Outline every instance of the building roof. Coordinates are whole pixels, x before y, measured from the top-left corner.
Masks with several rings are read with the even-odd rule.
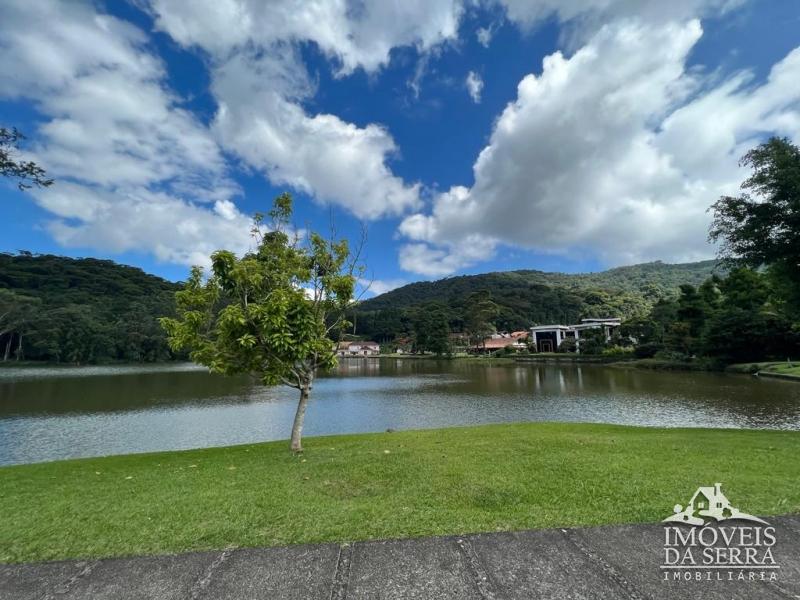
[[[617,317],[607,317],[605,318],[587,318],[581,319],[581,323],[621,323],[621,318]]]
[[[352,346],[369,347],[379,347],[379,343],[372,341],[346,341],[344,342],[339,342],[338,349],[348,349]]]
[[[489,349],[501,349],[516,343],[517,339],[509,337],[505,338],[489,338],[484,340],[478,347]]]

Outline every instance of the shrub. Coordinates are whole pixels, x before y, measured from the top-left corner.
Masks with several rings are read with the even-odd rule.
[[[561,343],[558,348],[558,352],[567,353],[575,353],[577,345],[575,338],[565,338]]]
[[[653,358],[659,351],[663,349],[663,344],[652,342],[637,345],[634,350],[634,355],[638,358]]]

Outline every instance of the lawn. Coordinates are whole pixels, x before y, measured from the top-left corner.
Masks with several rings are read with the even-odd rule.
[[[360,435],[308,438],[303,456],[291,456],[284,442],[176,452],[119,456],[0,468],[0,562],[175,552],[216,548],[416,536],[545,527],[657,521],[669,515],[675,503],[685,504],[698,486],[722,482],[728,498],[743,511],[763,515],[800,511],[800,432],[636,428],[606,425],[530,423]]]
[[[746,363],[731,365],[727,368],[728,371],[742,373],[777,374],[786,377],[796,378],[800,379],[800,363],[794,362],[783,361],[781,362],[772,362]]]

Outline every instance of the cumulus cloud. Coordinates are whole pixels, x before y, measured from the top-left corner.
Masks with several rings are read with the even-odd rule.
[[[703,32],[698,21],[658,24],[621,20],[605,26],[569,59],[559,52],[545,58],[541,75],[530,74],[520,82],[516,100],[508,105],[497,121],[490,140],[474,163],[474,185],[454,188],[436,198],[430,212],[411,215],[402,222],[399,232],[410,241],[399,253],[402,268],[426,275],[447,275],[490,254],[501,243],[554,253],[590,253],[610,265],[653,259],[691,260],[710,256],[711,249],[705,242],[709,216],[706,209],[721,194],[734,192],[743,174],[737,168],[738,157],[768,134],[776,133],[800,139],[800,89],[793,82],[800,80],[800,47],[774,66],[767,81],[757,86],[742,72],[716,85],[686,69],[686,57]]]
[[[600,24],[623,18],[633,18],[655,24],[659,24],[669,21],[681,21],[706,15],[723,13],[739,6],[748,0],[544,0],[496,0],[505,10],[507,17],[512,21],[524,27],[531,27],[549,18],[554,17],[563,23],[571,21],[580,21],[579,25],[584,33],[589,33]]]
[[[177,0],[153,0],[150,5],[158,27],[186,47],[200,47],[212,55],[213,92],[220,106],[213,126],[224,147],[266,174],[273,183],[286,184],[303,191],[322,202],[340,205],[360,218],[368,219],[401,214],[419,205],[419,185],[406,183],[392,173],[386,162],[399,154],[389,130],[375,123],[360,127],[327,113],[309,114],[300,103],[314,95],[303,63],[297,55],[297,42],[312,42],[334,62],[337,75],[344,76],[359,68],[372,73],[388,63],[392,47],[413,46],[424,56],[440,44],[457,36],[462,6],[457,0],[413,0],[405,2],[373,2],[353,3],[325,0],[277,0],[268,4],[257,0],[229,0],[208,2],[205,9]]]
[[[358,283],[360,288],[367,294],[371,296],[376,296],[387,292],[407,284],[408,281],[401,279],[391,279],[387,280],[375,279],[359,279]]]
[[[298,101],[310,94],[311,87],[307,80],[296,75],[303,72],[302,64],[290,49],[277,50],[271,55],[236,54],[215,68],[212,89],[219,104],[213,127],[223,145],[244,159],[248,164],[262,169],[274,184],[287,184],[325,202],[335,202],[360,218],[373,219],[389,214],[399,214],[419,204],[419,186],[406,184],[386,167],[387,158],[397,153],[397,147],[387,130],[376,124],[358,127],[330,114],[308,115]]]
[[[490,259],[494,254],[496,242],[479,234],[472,234],[457,242],[448,243],[446,248],[436,247],[426,244],[419,243],[405,244],[399,248],[399,264],[403,270],[430,277],[440,277],[448,275],[478,262]]]
[[[471,70],[466,77],[465,84],[468,92],[473,102],[480,103],[481,99],[481,94],[484,86],[484,82],[479,74]]]
[[[58,216],[66,218],[51,221],[46,227],[56,241],[66,247],[92,247],[115,253],[146,250],[159,260],[178,264],[209,266],[210,253],[223,247],[241,255],[252,247],[247,232],[251,221],[230,205],[217,203],[215,212],[165,193],[152,192],[144,188],[134,188],[127,191],[117,190],[113,192],[88,186],[61,183],[57,186],[34,192],[40,204]],[[70,217],[82,219],[79,224],[71,224]]]
[[[447,40],[457,37],[459,20],[463,9],[459,0],[405,0],[401,2],[370,1],[350,2],[334,0],[208,0],[201,6],[181,0],[151,0],[150,4],[158,27],[184,46],[196,45],[218,56],[229,54],[232,50],[252,44],[267,48],[278,42],[312,41],[332,59],[339,63],[339,75],[349,74],[359,67],[371,72],[388,63],[393,47],[414,46],[422,53]]]
[[[236,231],[245,220],[231,200],[239,189],[229,177],[222,153],[208,129],[180,105],[180,100],[165,85],[166,74],[162,61],[148,50],[146,34],[131,24],[95,11],[89,3],[45,1],[35,2],[6,2],[0,22],[0,97],[31,100],[43,119],[31,155],[57,179],[57,185],[34,194],[38,203],[58,217],[71,220],[52,222],[50,229],[62,243],[112,250],[125,249],[151,251],[163,259],[189,264],[197,252],[232,245],[240,248],[248,240],[247,225]],[[197,236],[184,233],[195,228],[202,232]]]

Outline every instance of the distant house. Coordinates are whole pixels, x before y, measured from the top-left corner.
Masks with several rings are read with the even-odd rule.
[[[354,356],[352,357],[365,356],[375,356],[380,354],[380,346],[378,343],[370,341],[348,341],[346,342],[339,342],[336,352],[338,356],[343,357]]]
[[[470,347],[470,352],[478,354],[485,353],[492,353],[505,348],[510,347],[516,350],[523,350],[527,348],[526,341],[529,335],[527,331],[518,331],[510,333],[502,333],[494,334],[477,344]]]
[[[581,332],[588,330],[602,330],[606,341],[610,340],[612,331],[621,325],[621,318],[588,318],[581,320],[580,324],[570,325],[547,325],[535,326],[530,329],[531,335],[531,341],[537,352],[553,352],[557,351],[562,342],[567,339],[574,339],[576,343],[576,351],[579,352]]]

